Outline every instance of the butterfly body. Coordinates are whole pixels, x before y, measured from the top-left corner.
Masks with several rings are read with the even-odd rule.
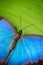
[[[28,35],[30,34],[26,35],[23,35],[22,37],[22,30],[21,30],[18,32],[15,31],[15,27],[13,30],[13,28],[7,21],[7,20],[2,17],[0,17],[0,64],[3,60],[4,62],[0,65],[5,65],[7,62],[7,65],[21,65],[19,64],[24,65],[28,63],[36,63],[41,59],[43,59],[43,36],[33,35]],[[16,36],[15,34],[16,32]],[[6,36],[7,36],[7,37],[6,38]],[[2,53],[1,54],[1,52],[2,52]]]
[[[13,50],[16,44],[20,38],[22,33],[21,29],[16,35],[14,41],[11,45],[11,50]]]

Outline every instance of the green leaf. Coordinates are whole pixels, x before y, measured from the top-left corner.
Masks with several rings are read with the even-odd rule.
[[[34,34],[43,35],[43,0],[0,0],[0,16],[2,16],[6,18],[13,26],[17,28],[18,31],[20,28],[20,15],[21,17],[21,28],[26,27],[24,26],[29,26],[30,25],[30,27],[26,28],[27,29],[23,30],[23,34]],[[36,24],[32,25],[31,24],[35,23]]]

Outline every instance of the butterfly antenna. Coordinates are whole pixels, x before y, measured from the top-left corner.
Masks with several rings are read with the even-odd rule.
[[[20,29],[21,31],[21,26],[22,24],[21,19],[21,15],[20,18]]]
[[[21,29],[24,30],[29,27],[35,24],[34,22],[33,24],[29,24],[31,25],[26,26],[23,28]]]

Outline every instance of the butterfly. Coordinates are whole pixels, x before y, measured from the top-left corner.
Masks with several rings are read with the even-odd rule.
[[[31,35],[33,34],[28,34],[22,35],[22,30],[20,30],[17,32],[15,28],[3,17],[0,16],[0,64],[2,65],[24,65],[30,62],[31,63],[37,63],[40,58],[40,60],[43,59],[43,36],[39,35],[34,35],[36,34]],[[6,64],[6,63],[7,63],[8,64]]]

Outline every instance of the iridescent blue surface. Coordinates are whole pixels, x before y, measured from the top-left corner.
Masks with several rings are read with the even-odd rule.
[[[1,21],[0,19],[0,61],[3,61],[5,59],[8,52],[10,48],[10,44],[13,42],[14,38],[15,37],[10,36],[14,34],[14,29],[12,27],[6,20],[2,19]]]
[[[43,57],[43,42],[43,38],[39,37],[31,36],[25,36],[23,37],[18,41],[16,46],[10,55],[7,62],[8,62],[8,65],[19,65],[21,62],[23,65],[24,61],[26,63],[28,61],[32,62],[30,63],[35,62],[36,63],[39,59]],[[41,49],[42,51],[40,51]]]
[[[43,59],[43,37],[37,36],[31,36],[27,35],[29,36],[24,36],[18,40],[18,41],[15,47],[8,58],[7,62],[8,64],[9,65],[17,65],[22,64],[25,65],[23,64],[28,62],[28,61],[32,63],[35,62],[36,63],[39,59]],[[12,27],[6,20],[2,19],[1,21],[0,19],[0,61],[3,61],[6,57],[9,51],[11,43],[14,41],[14,36],[11,35],[15,34],[15,31]]]

